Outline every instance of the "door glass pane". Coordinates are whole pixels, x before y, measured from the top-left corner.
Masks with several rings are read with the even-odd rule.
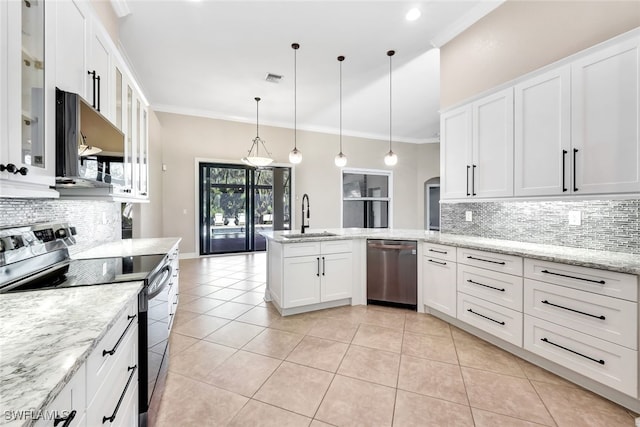
[[[141,118],[142,122],[141,126],[140,147],[139,172],[139,182],[140,192],[142,195],[146,195],[148,191],[148,186],[147,182],[148,174],[148,157],[147,126],[147,111],[143,109]]]
[[[116,111],[115,113],[116,121],[116,125],[118,129],[123,130],[122,127],[123,122],[122,117],[123,106],[122,103],[122,74],[120,70],[116,66],[115,87],[115,107]]]
[[[21,160],[24,164],[41,168],[45,168],[44,124],[44,0],[32,0],[30,1],[22,1],[22,68],[21,72],[22,84],[21,102],[22,114],[22,141]]]
[[[141,173],[140,156],[142,154],[141,141],[141,108],[140,101],[136,99],[136,110],[135,114],[136,120],[136,127],[134,136],[136,141],[136,147],[139,149],[134,154],[134,165],[138,165],[137,166],[138,175],[136,180],[137,194],[139,194],[142,192],[141,187],[141,182],[140,177]]]
[[[125,158],[125,188],[132,189],[132,182],[133,172],[132,170],[133,158],[133,93],[131,87],[127,87],[127,128],[126,135]]]

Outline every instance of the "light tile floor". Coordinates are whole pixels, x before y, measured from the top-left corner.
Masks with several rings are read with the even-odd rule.
[[[171,336],[169,375],[158,418],[160,426],[324,426],[329,425],[392,426],[568,426],[634,426],[634,414],[432,316],[403,310],[372,306],[343,307],[282,318],[272,306],[263,301],[266,256],[262,253],[184,260],[180,262],[180,303]]]

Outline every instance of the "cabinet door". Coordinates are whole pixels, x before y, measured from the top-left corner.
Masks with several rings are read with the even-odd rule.
[[[69,427],[82,427],[86,426],[86,419],[85,415],[86,403],[86,365],[82,365],[79,369],[55,398],[52,403],[47,406],[43,413],[45,416],[35,422],[35,427],[60,426],[70,418]],[[56,418],[60,420],[56,422]]]
[[[55,49],[57,59],[55,77],[56,86],[62,90],[79,94],[82,98],[86,98],[85,83],[87,76],[87,67],[86,63],[89,20],[86,9],[88,4],[85,2],[70,0],[59,0],[54,3],[56,10],[56,28]]]
[[[321,271],[320,260],[320,256],[315,256],[284,258],[284,268],[283,273],[284,279],[284,283],[282,308],[289,308],[318,303],[320,302],[320,275]]]
[[[87,98],[94,108],[110,120],[114,121],[113,117],[109,108],[111,92],[110,85],[110,55],[107,43],[94,24],[89,41],[89,53],[87,63],[87,71],[85,74],[87,78]],[[93,74],[88,74],[95,72],[95,83]]]
[[[603,50],[576,61],[572,65],[572,139],[575,183],[572,190],[578,194],[589,193],[640,192],[639,87],[640,39],[636,38]]]
[[[148,197],[148,172],[149,174],[148,166],[149,162],[148,153],[148,110],[143,107],[140,112],[139,119],[140,126],[139,141],[138,145],[139,147],[138,170],[138,195],[142,197]]]
[[[8,145],[7,122],[7,102],[8,98],[7,93],[7,72],[8,62],[7,49],[8,35],[6,31],[0,31],[0,164],[4,164],[8,163]],[[7,28],[7,2],[0,2],[0,28]],[[8,172],[0,172],[0,180],[8,178]]]
[[[423,256],[423,303],[427,306],[454,317],[456,316],[456,292],[456,263],[435,259],[427,256]]]
[[[340,253],[334,254],[321,255],[321,302],[338,300],[352,297],[353,276],[353,258],[352,253]]]
[[[464,198],[471,195],[470,190],[470,171],[471,159],[472,121],[471,106],[469,105],[446,113],[441,116],[441,171],[443,178],[441,183],[442,197],[447,199],[458,198]]]
[[[8,178],[17,185],[28,184],[36,184],[46,189],[42,192],[49,192],[48,187],[55,184],[55,44],[55,2],[42,2],[10,1],[7,6],[7,32],[8,36],[7,55],[7,103],[8,161],[24,173],[12,174]],[[57,197],[57,192],[53,192],[49,197]]]
[[[471,184],[472,194],[481,197],[501,197],[513,195],[513,87],[489,96],[473,103],[473,160],[471,174]]]
[[[570,120],[571,107],[570,66],[568,65],[531,79],[515,86],[515,139],[514,191],[516,196],[557,195],[568,193],[570,180],[570,159],[569,154],[571,141]]]

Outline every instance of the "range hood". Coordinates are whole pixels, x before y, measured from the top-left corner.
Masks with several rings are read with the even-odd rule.
[[[122,158],[124,154],[125,137],[123,133],[77,94],[56,89],[56,189],[86,188],[102,188],[101,193],[110,193],[112,182],[109,172],[102,167],[98,157]],[[100,150],[87,150],[86,145]],[[87,155],[96,151],[99,153]]]

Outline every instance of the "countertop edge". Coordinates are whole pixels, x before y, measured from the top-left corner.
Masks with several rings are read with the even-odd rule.
[[[271,233],[262,235],[271,241],[282,244],[290,244],[308,242],[317,242],[339,240],[368,239],[410,240],[485,251],[495,253],[518,256],[526,258],[555,262],[590,268],[602,269],[610,271],[640,276],[640,267],[622,265],[612,262],[593,260],[578,256],[564,255],[558,252],[564,250],[580,250],[589,251],[585,249],[558,246],[512,241],[526,245],[535,245],[544,246],[552,253],[546,254],[536,253],[534,249],[507,247],[495,247],[503,241],[495,239],[495,242],[458,242],[452,239],[459,237],[486,239],[475,236],[449,235],[441,236],[416,235],[398,236],[379,234],[345,234],[333,236],[322,236],[306,238],[286,238],[281,235],[276,237]],[[635,256],[633,254],[618,252],[603,251],[602,257],[606,254],[616,254],[620,256]],[[595,253],[600,251],[589,250]]]

